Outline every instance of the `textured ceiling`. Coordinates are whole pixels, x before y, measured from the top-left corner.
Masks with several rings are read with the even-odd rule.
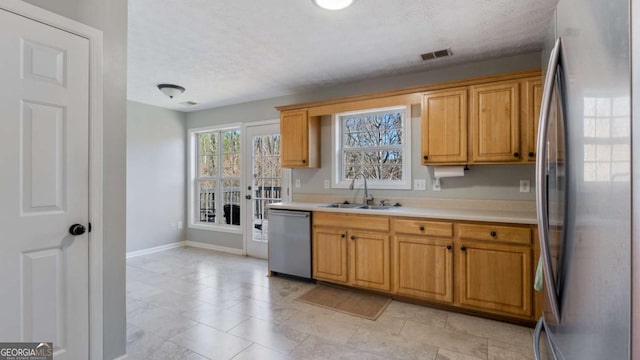
[[[434,67],[537,50],[541,48],[544,29],[558,0],[357,0],[353,6],[341,11],[329,11],[318,8],[309,0],[129,0],[128,61],[128,98],[135,101],[183,111],[190,111],[285,95],[326,86],[381,76],[422,71]],[[171,100],[155,88],[158,83],[175,83],[187,89],[183,95]],[[423,62],[418,54],[451,47],[453,57]],[[194,101],[200,105],[188,107],[178,104],[184,101]]]

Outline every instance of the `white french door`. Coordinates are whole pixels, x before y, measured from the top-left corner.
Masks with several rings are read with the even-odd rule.
[[[0,275],[0,342],[53,342],[54,355],[57,360],[89,358],[89,248],[87,231],[89,215],[89,40],[4,10],[0,10],[0,78],[4,81],[0,91],[0,216]]]
[[[247,126],[244,134],[245,158],[245,171],[247,191],[245,211],[245,246],[247,255],[266,259],[268,255],[268,219],[266,206],[271,203],[283,201],[288,201],[290,190],[290,170],[280,168],[280,129],[278,120]]]

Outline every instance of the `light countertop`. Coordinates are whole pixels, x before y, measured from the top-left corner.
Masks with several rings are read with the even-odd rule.
[[[324,203],[292,202],[282,202],[268,205],[269,209],[282,209],[312,211],[317,211],[352,214],[361,214],[380,215],[404,217],[416,217],[433,219],[452,220],[507,223],[520,224],[537,224],[536,212],[528,211],[515,211],[512,209],[505,210],[495,209],[488,209],[440,208],[395,207],[385,210],[351,209],[337,208],[331,208],[323,207]]]

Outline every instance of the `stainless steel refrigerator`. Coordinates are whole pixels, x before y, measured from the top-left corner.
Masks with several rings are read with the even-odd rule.
[[[638,176],[640,125],[636,112],[640,112],[638,80],[638,53],[640,45],[639,17],[631,14],[638,13],[639,1],[603,0],[559,0],[543,53],[547,65],[538,137],[536,173],[539,234],[543,266],[545,300],[543,315],[536,328],[534,339],[535,359],[640,359],[638,333],[638,302],[631,294],[638,289],[638,279],[633,273],[639,267],[637,219],[640,215]],[[636,35],[637,46],[632,47],[632,34]]]

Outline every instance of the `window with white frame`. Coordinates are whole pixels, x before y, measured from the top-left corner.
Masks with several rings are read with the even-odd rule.
[[[234,127],[221,128],[195,129],[190,132],[190,145],[192,157],[190,161],[191,186],[190,207],[191,211],[190,226],[203,226],[214,228],[240,229],[241,169],[240,165],[241,139],[239,126]]]
[[[355,177],[359,174],[363,174],[370,188],[379,189],[411,189],[411,183],[410,166],[411,162],[410,131],[411,119],[409,106],[396,106],[392,107],[365,110],[361,111],[335,114],[333,119],[334,133],[334,148],[335,152],[332,183],[334,188],[347,188]]]

